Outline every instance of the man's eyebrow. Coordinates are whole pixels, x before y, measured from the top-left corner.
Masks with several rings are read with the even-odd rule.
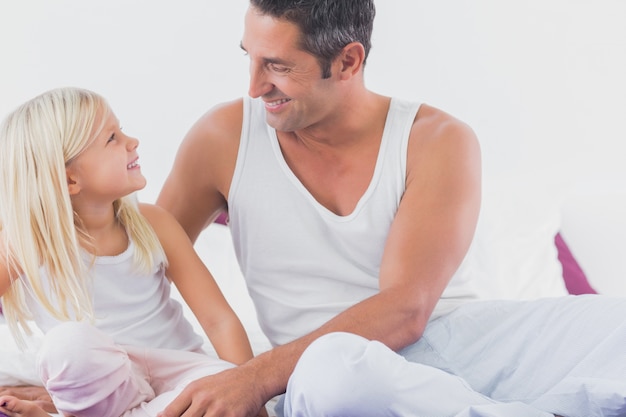
[[[288,66],[293,65],[292,63],[283,59],[267,57],[262,59],[267,64],[275,64]],[[240,42],[240,47],[243,51],[247,53],[247,51],[242,42]]]

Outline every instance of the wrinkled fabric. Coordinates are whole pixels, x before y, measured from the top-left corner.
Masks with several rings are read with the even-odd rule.
[[[177,350],[147,348],[127,345],[117,345],[110,336],[86,323],[78,322],[68,322],[51,329],[45,336],[38,357],[38,371],[43,383],[59,412],[84,417],[154,416],[165,408],[186,385],[195,379],[227,369],[235,365],[200,353]]]
[[[379,343],[346,333],[326,335],[315,342],[305,351],[290,380],[285,398],[284,415],[289,417],[320,416],[366,416],[490,417],[494,416],[523,417],[561,415],[571,417],[625,416],[626,411],[626,300],[594,295],[523,301],[492,301],[469,303],[431,322],[420,340],[397,354]]]

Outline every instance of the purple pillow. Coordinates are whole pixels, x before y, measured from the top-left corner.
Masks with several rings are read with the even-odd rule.
[[[566,243],[559,232],[555,237],[555,243],[558,253],[558,257],[563,269],[563,276],[567,290],[571,294],[577,295],[582,294],[595,294],[597,293],[589,283],[584,272],[574,257]]]
[[[226,211],[222,212],[220,214],[214,221],[216,223],[224,225],[228,225],[228,212]]]

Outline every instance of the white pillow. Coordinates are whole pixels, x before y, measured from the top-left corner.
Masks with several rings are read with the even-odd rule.
[[[568,293],[563,280],[562,267],[559,261],[554,239],[560,228],[559,203],[556,197],[542,189],[541,185],[529,179],[508,178],[484,181],[482,204],[474,242],[471,249],[474,253],[474,283],[479,296],[486,299],[534,299],[544,297],[562,296]]]
[[[26,339],[28,347],[23,351],[18,348],[2,315],[0,315],[0,386],[31,385],[41,385],[36,369],[36,353],[41,341],[41,336],[34,325],[32,326],[34,334]]]

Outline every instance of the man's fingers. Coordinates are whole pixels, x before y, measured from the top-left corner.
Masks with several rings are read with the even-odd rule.
[[[157,417],[178,417],[182,416],[184,412],[188,409],[191,404],[191,401],[188,394],[184,390],[169,404],[167,406],[164,410],[157,414]]]

